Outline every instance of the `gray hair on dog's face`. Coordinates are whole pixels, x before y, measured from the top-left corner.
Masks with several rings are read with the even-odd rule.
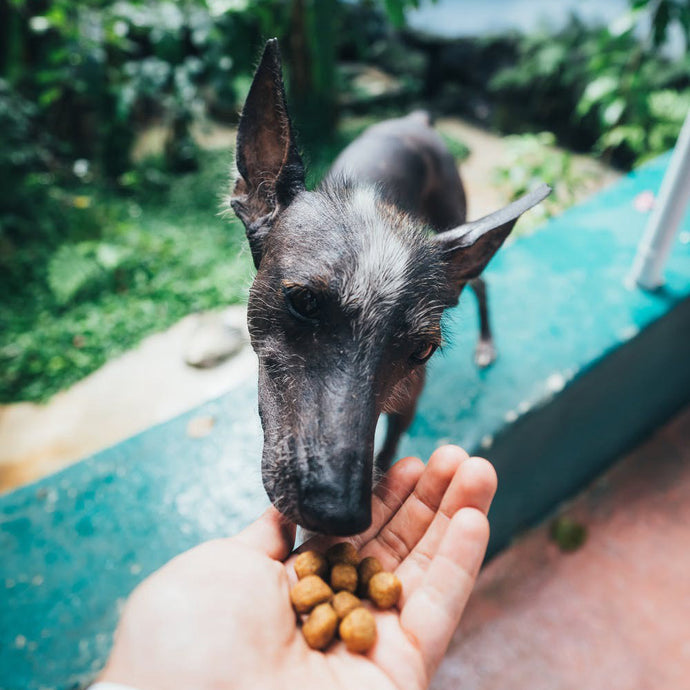
[[[380,413],[394,411],[396,402],[403,400],[408,378],[416,376],[418,368],[409,356],[424,343],[440,344],[440,323],[445,297],[439,287],[444,285],[439,251],[422,225],[388,207],[371,188],[363,189],[343,181],[298,195],[265,240],[263,256],[250,294],[249,319],[252,342],[260,361],[260,409],[265,432],[263,460],[264,483],[271,499],[290,517],[308,527],[316,527],[300,512],[301,496],[314,482],[323,494],[325,484],[348,485],[349,494],[369,497],[372,488],[374,431]],[[319,299],[319,322],[304,324],[292,316],[283,291],[284,285],[306,287]]]

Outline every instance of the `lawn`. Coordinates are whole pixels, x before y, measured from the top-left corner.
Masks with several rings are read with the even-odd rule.
[[[25,248],[13,262],[13,270],[0,274],[0,291],[5,296],[0,305],[0,401],[42,401],[90,373],[111,358],[136,345],[146,335],[168,327],[187,313],[244,301],[251,277],[251,258],[245,246],[243,229],[237,220],[219,217],[219,197],[227,182],[231,153],[203,152],[199,172],[174,178],[166,190],[140,189],[136,194],[126,195],[91,188],[73,197],[73,204],[90,213],[95,206],[102,223],[98,237],[64,243],[48,253],[39,246]]]

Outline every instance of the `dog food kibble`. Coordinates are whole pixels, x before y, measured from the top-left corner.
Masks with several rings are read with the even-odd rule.
[[[343,590],[336,593],[333,598],[331,604],[339,619],[341,620],[354,609],[362,606],[361,600],[351,592]]]
[[[301,580],[308,575],[316,575],[326,580],[328,569],[328,564],[324,556],[314,551],[305,551],[298,556],[295,561],[294,566],[297,577]]]
[[[358,583],[358,575],[355,567],[346,563],[337,563],[332,567],[330,579],[331,588],[335,591],[345,590],[352,593],[356,591]]]
[[[367,595],[369,582],[372,576],[377,573],[382,571],[383,569],[378,559],[374,557],[365,557],[360,563],[358,567],[359,583],[359,588],[363,595]]]
[[[392,573],[386,572],[379,572],[372,576],[369,582],[369,598],[375,603],[378,608],[385,609],[391,608],[397,604],[401,595],[402,587],[400,580]]]
[[[337,563],[344,563],[352,565],[356,567],[358,566],[360,559],[356,549],[350,542],[341,542],[334,545],[327,550],[326,555],[329,564],[332,566]]]
[[[339,620],[338,616],[332,606],[328,603],[323,603],[314,608],[305,622],[302,629],[303,634],[307,643],[311,648],[321,650],[328,646],[334,637]]]
[[[372,648],[377,638],[375,616],[354,593],[366,596],[380,609],[387,609],[396,605],[400,599],[402,588],[400,580],[392,573],[383,571],[381,564],[375,557],[360,558],[358,552],[350,542],[341,542],[330,547],[324,555],[314,551],[306,551],[295,558],[294,569],[299,580],[290,593],[291,602],[298,615],[297,620],[302,629],[306,643],[313,649],[325,651],[337,632],[350,652],[365,653]]]
[[[330,587],[321,578],[316,575],[307,575],[294,586],[291,591],[291,601],[295,610],[299,613],[309,613],[316,605],[329,601],[332,597],[333,593]]]
[[[339,628],[339,633],[348,650],[353,652],[364,653],[370,650],[376,641],[377,634],[375,620],[373,614],[365,608],[356,608],[347,615],[341,622]]]

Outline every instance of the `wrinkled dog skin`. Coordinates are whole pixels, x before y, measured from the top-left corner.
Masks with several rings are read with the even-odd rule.
[[[270,499],[286,517],[311,530],[337,535],[358,534],[370,525],[374,467],[374,433],[380,413],[390,413],[388,435],[377,461],[384,470],[392,458],[400,435],[410,423],[424,379],[424,364],[441,343],[441,316],[445,308],[455,305],[465,284],[476,279],[508,235],[520,214],[543,199],[550,191],[545,185],[499,212],[465,225],[465,198],[454,162],[424,112],[373,126],[343,152],[320,187],[307,192],[303,165],[287,110],[277,41],[268,41],[241,116],[236,151],[237,177],[228,202],[245,227],[257,273],[249,297],[248,318],[252,344],[259,358],[259,410],[264,432],[262,479]]]

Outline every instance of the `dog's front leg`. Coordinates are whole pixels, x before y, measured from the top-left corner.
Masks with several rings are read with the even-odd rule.
[[[408,389],[406,399],[396,410],[387,415],[387,428],[384,442],[375,459],[375,464],[378,471],[385,473],[393,462],[401,436],[409,427],[415,415],[418,399],[425,384],[425,367],[422,367],[412,381]]]

